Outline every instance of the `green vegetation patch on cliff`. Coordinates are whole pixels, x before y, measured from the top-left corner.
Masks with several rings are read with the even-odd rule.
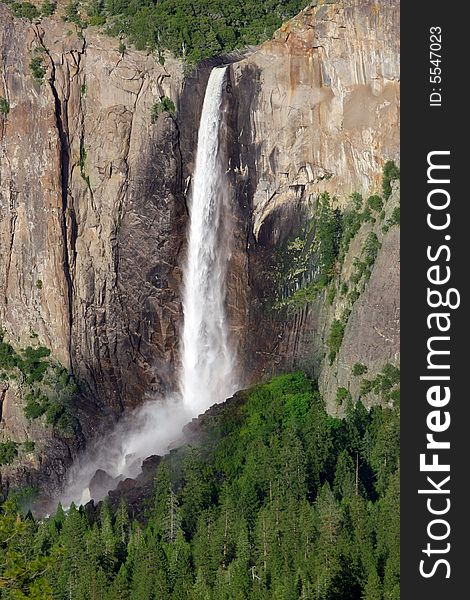
[[[338,288],[342,297],[349,291],[348,300],[351,308],[360,295],[370,277],[372,269],[381,245],[375,232],[369,232],[364,242],[360,257],[356,257],[354,264],[354,272],[349,282],[341,281],[340,277],[343,264],[351,243],[364,225],[374,226],[378,219],[383,220],[386,213],[384,209],[390,196],[392,182],[399,178],[399,170],[393,161],[387,161],[384,166],[382,180],[383,196],[371,195],[366,202],[358,191],[351,194],[348,204],[343,212],[333,206],[338,201],[326,192],[319,196],[313,215],[300,230],[278,249],[275,260],[274,277],[277,290],[274,307],[280,309],[287,307],[291,310],[296,311],[315,299],[319,293],[328,288],[326,300],[332,306]],[[382,232],[387,233],[389,229],[400,222],[400,207],[396,206],[382,228]]]
[[[383,368],[381,372],[376,375],[373,379],[362,379],[361,384],[361,395],[364,396],[373,393],[380,397],[384,401],[390,403],[398,404],[400,400],[400,369],[396,366],[388,362]]]
[[[314,215],[304,226],[297,237],[288,241],[277,253],[276,279],[280,297],[277,301],[276,308],[290,307],[295,310],[316,297],[317,293],[327,287],[336,274],[343,233],[342,215],[338,209],[332,207],[332,200],[326,191],[318,199]]]
[[[0,114],[8,115],[6,114],[8,114],[10,110],[10,106],[8,100],[5,98],[1,96],[0,97]]]
[[[50,358],[51,350],[43,346],[27,347],[17,351],[4,337],[4,333],[0,330],[0,380],[8,381],[15,380],[19,383],[25,404],[24,411],[26,419],[33,420],[46,415],[46,423],[57,427],[62,434],[73,435],[78,426],[77,420],[74,414],[74,401],[78,393],[78,386],[74,379],[68,371]]]
[[[238,394],[231,400],[212,409],[190,427],[199,429],[198,445],[184,447],[165,456],[157,469],[154,496],[148,501],[145,521],[132,520],[123,502],[114,511],[104,502],[95,523],[90,522],[85,510],[72,506],[66,515],[60,506],[55,516],[39,522],[19,516],[19,508],[11,499],[3,505],[0,515],[0,581],[12,598],[19,589],[26,595],[34,589],[41,598],[88,598],[148,600],[249,600],[321,598],[331,599],[384,597],[399,600],[399,408],[374,407],[368,412],[361,403],[354,405],[347,398],[346,417],[342,420],[328,416],[315,384],[300,373],[280,376],[268,383]],[[380,596],[368,594],[372,586],[380,591]]]
[[[52,15],[55,11],[56,7],[56,3],[49,0],[45,0],[38,9],[38,6],[29,2],[17,2],[13,0],[4,0],[4,2],[10,6],[14,15],[19,18],[26,18],[30,20],[36,19],[40,17],[47,17]]]

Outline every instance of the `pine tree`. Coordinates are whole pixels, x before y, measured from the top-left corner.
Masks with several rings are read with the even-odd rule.
[[[345,498],[350,498],[354,495],[356,490],[355,479],[355,466],[349,454],[346,450],[343,450],[338,457],[335,474],[333,489],[335,496],[338,500]]]
[[[129,600],[130,596],[129,574],[126,565],[121,565],[121,566],[115,578],[110,586],[106,596],[106,600]]]
[[[320,483],[328,470],[333,447],[333,438],[328,416],[325,410],[324,404],[317,393],[314,396],[305,429],[304,435],[306,447],[306,454],[308,459],[310,486],[311,493],[316,494],[320,486]]]
[[[152,521],[155,525],[157,531],[160,532],[164,541],[170,543],[174,544],[179,530],[181,526],[181,520],[178,500],[176,494],[173,489],[168,465],[162,461],[157,471],[155,482],[155,492],[154,509],[152,512]]]
[[[89,561],[85,551],[85,543],[87,531],[87,526],[86,519],[73,503],[72,503],[62,527],[58,543],[61,548],[60,560],[56,563],[49,579],[55,595],[60,598],[75,598],[79,592],[80,575]]]
[[[125,561],[127,554],[127,542],[128,544],[130,526],[129,521],[129,517],[127,505],[124,498],[123,498],[120,503],[117,510],[115,520],[115,524],[116,556],[117,560],[121,563]]]
[[[315,575],[314,582],[316,594],[320,598],[328,597],[329,592],[333,582],[340,568],[337,544],[340,530],[341,518],[340,511],[327,481],[321,488],[315,503],[318,536],[316,541],[315,562]]]
[[[101,545],[101,563],[106,573],[111,573],[114,569],[116,561],[116,551],[118,542],[113,529],[112,519],[108,503],[103,501],[100,508],[100,524],[99,537]]]
[[[157,554],[155,544],[153,540],[149,539],[148,535],[144,535],[136,549],[134,563],[131,586],[131,598],[134,600],[153,600],[154,596],[156,569],[157,569]]]
[[[400,551],[400,470],[398,469],[390,478],[389,484],[384,497],[379,500],[378,509],[377,548],[379,556],[385,563],[383,586],[383,592],[384,600],[397,600],[399,595]]]
[[[184,482],[182,496],[181,514],[184,531],[190,536],[194,534],[199,516],[203,510],[209,506],[213,497],[214,492],[212,476],[209,467],[201,460],[199,451],[195,448],[189,448],[183,462],[183,470]]]
[[[237,519],[237,532],[238,532],[235,551],[235,557],[229,568],[231,577],[232,596],[233,600],[244,600],[249,597],[250,585],[250,569],[251,565],[249,535],[247,525],[242,516]]]
[[[191,552],[190,547],[184,538],[181,528],[177,534],[175,542],[169,549],[169,572],[172,589],[172,600],[178,600],[186,596],[186,590],[191,589],[193,582],[191,560]]]
[[[191,600],[212,600],[212,596],[211,591],[205,580],[203,573],[201,569],[199,569],[196,579],[191,591],[190,596]]]
[[[382,588],[381,584],[380,579],[375,568],[373,568],[368,572],[367,580],[362,597],[362,600],[382,600],[383,597],[382,592]]]
[[[29,518],[22,518],[17,505],[13,500],[8,500],[3,504],[0,514],[0,590],[7,592],[1,597],[10,598],[30,598],[34,600],[52,600],[50,585],[45,577],[45,573],[50,569],[53,561],[51,557],[35,553],[34,537],[37,528],[33,520]]]

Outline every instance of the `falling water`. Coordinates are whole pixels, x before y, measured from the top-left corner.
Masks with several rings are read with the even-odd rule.
[[[61,498],[64,507],[73,502],[85,503],[91,498],[90,483],[98,468],[104,471],[115,481],[92,493],[94,500],[99,500],[124,477],[137,477],[143,459],[152,454],[166,453],[169,443],[177,439],[184,424],[215,403],[225,400],[236,390],[234,375],[234,357],[230,348],[225,309],[225,283],[230,247],[226,225],[230,211],[228,182],[225,170],[222,150],[219,146],[219,132],[222,113],[221,106],[225,68],[215,68],[211,72],[206,91],[199,130],[196,163],[191,195],[187,261],[184,273],[183,306],[184,312],[184,325],[182,333],[182,366],[180,374],[180,393],[167,396],[164,402],[156,398],[123,418],[109,434],[75,463],[69,472],[68,485]]]
[[[183,305],[184,313],[184,326],[182,338],[182,364],[180,387],[185,406],[192,412],[197,414],[213,404],[224,400],[234,392],[233,365],[234,361],[229,345],[225,307],[225,281],[229,251],[224,219],[228,209],[228,183],[219,146],[219,136],[223,82],[226,68],[213,68],[207,85],[199,129],[196,162],[190,202],[190,217],[187,264],[184,273]]]

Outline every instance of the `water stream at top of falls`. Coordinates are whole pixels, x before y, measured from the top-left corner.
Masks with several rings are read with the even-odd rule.
[[[234,357],[230,347],[225,304],[227,262],[230,254],[226,217],[229,209],[229,184],[221,150],[219,136],[222,113],[221,109],[223,88],[226,67],[211,70],[205,94],[199,129],[195,168],[189,205],[190,219],[189,224],[187,261],[184,272],[183,306],[184,318],[182,337],[182,354],[180,380],[180,389],[184,404],[189,411],[196,414],[205,410],[213,404],[225,400],[235,391],[234,370]]]

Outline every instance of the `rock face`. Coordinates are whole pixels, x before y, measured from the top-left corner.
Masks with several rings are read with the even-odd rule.
[[[172,374],[163,366],[173,361],[180,309],[178,295],[180,277],[178,263],[186,212],[181,189],[181,163],[176,122],[166,113],[152,123],[151,106],[163,96],[176,97],[181,84],[181,67],[175,60],[162,68],[152,57],[128,50],[123,57],[117,51],[117,41],[87,32],[84,39],[73,33],[67,37],[63,24],[50,19],[36,25],[14,19],[1,6],[3,63],[3,96],[9,100],[11,110],[2,123],[1,178],[2,210],[0,226],[2,245],[0,269],[2,296],[0,319],[10,338],[26,346],[33,330],[61,363],[70,366],[100,402],[118,412],[126,405],[139,404],[147,390],[166,390],[172,383]],[[29,66],[32,56],[39,56],[46,72],[42,84],[34,80]]]
[[[73,371],[81,386],[81,419],[85,439],[104,429],[123,412],[140,404],[147,398],[175,388],[178,359],[178,333],[181,322],[180,288],[187,213],[185,202],[191,179],[199,119],[209,68],[219,61],[209,61],[184,80],[182,64],[168,57],[163,67],[150,55],[128,49],[122,56],[117,41],[88,28],[79,36],[72,25],[51,18],[35,23],[13,18],[5,6],[0,4],[0,95],[8,100],[10,112],[0,116],[0,324],[12,344],[25,348],[32,337],[51,349],[56,360]],[[245,56],[219,59],[233,63],[228,70],[223,133],[234,197],[232,254],[230,260],[227,307],[239,358],[240,386],[285,369],[301,367],[316,375],[329,400],[348,372],[325,365],[325,334],[336,308],[324,308],[324,296],[288,317],[265,312],[263,301],[272,293],[269,274],[278,247],[304,222],[321,191],[336,195],[341,207],[350,191],[372,192],[379,186],[383,162],[398,158],[399,6],[397,0],[349,0],[345,2],[315,2],[276,33],[274,38]],[[398,228],[386,235],[368,288],[351,315],[337,365],[348,364],[371,352],[378,367],[398,352],[396,295],[387,293],[389,272],[397,277]],[[37,424],[24,421],[13,384],[3,384],[0,438],[41,439],[44,452],[31,467],[57,479],[77,451],[77,442],[55,440]],[[166,111],[152,120],[151,107],[163,97],[170,97],[178,108],[176,119]],[[32,75],[33,59],[45,69],[42,81]],[[48,443],[59,466],[47,463]],[[4,480],[13,477],[14,467],[4,468]],[[371,305],[377,308],[373,323],[368,320]]]
[[[237,144],[233,144],[231,162],[235,173],[240,215],[248,208],[251,218],[245,219],[248,265],[243,275],[240,262],[239,288],[245,290],[247,310],[241,343],[242,370],[248,383],[281,370],[302,367],[322,380],[325,328],[324,297],[314,305],[308,305],[292,317],[267,313],[262,302],[273,294],[270,273],[276,251],[304,222],[319,195],[324,191],[337,198],[336,206],[344,207],[349,194],[355,191],[369,195],[380,190],[382,166],[386,160],[399,160],[399,3],[395,1],[352,0],[347,2],[315,2],[277,32],[272,40],[232,67],[233,107]],[[398,301],[394,293],[385,295],[376,319],[386,321],[393,312],[395,320]],[[393,351],[374,340],[376,363],[382,362],[398,352],[398,339],[395,334]],[[397,258],[398,248],[396,243],[396,253],[382,257],[383,277],[387,268]],[[398,284],[395,276],[389,285]]]
[[[297,17],[286,24],[255,53],[234,65],[232,71],[235,94],[239,93],[238,130],[240,137],[240,154],[235,164],[252,185],[253,231],[256,239],[261,239],[268,216],[298,198],[325,191],[341,196],[353,191],[366,192],[374,189],[379,182],[382,164],[387,159],[397,160],[399,151],[398,105],[399,83],[399,3],[394,0],[353,0],[346,2],[314,2]],[[281,232],[274,232],[274,237],[279,238]]]
[[[141,404],[146,394],[165,391],[174,386],[174,368],[180,316],[180,256],[187,210],[182,192],[178,126],[174,118],[165,112],[152,122],[151,108],[164,95],[176,100],[182,81],[181,64],[170,59],[163,68],[152,56],[129,50],[121,57],[117,41],[87,30],[83,37],[77,35],[73,26],[48,18],[37,24],[13,18],[5,6],[0,4],[1,94],[9,103],[9,113],[0,117],[0,323],[10,341],[21,348],[32,344],[32,333],[41,344],[52,349],[55,360],[72,369],[82,388],[82,407],[89,418],[82,421],[86,437],[107,420],[94,418],[99,414],[114,418],[125,409]],[[0,436],[18,440],[17,431],[10,427],[14,402],[4,403]],[[30,62],[36,57],[45,71],[41,82],[34,79]]]

